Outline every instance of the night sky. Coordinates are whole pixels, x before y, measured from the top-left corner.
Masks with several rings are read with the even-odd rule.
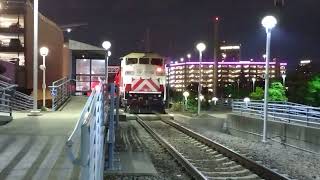
[[[150,27],[151,43],[151,50],[165,56],[180,57],[189,52],[195,54],[195,44],[200,40],[206,42],[209,46],[204,55],[208,58],[212,58],[213,31],[212,16],[220,16],[220,39],[230,43],[242,43],[242,59],[246,60],[250,58],[261,57],[265,48],[265,31],[261,25],[261,20],[266,14],[277,13],[280,22],[272,35],[272,56],[284,59],[289,63],[291,68],[297,66],[298,60],[309,58],[315,61],[320,61],[320,19],[320,0],[286,0],[284,8],[280,9],[275,8],[272,0],[118,0],[114,1],[108,0],[41,0],[39,6],[42,13],[60,25],[76,23],[88,23],[88,26],[79,27],[70,34],[69,38],[99,46],[103,40],[110,40],[113,45],[112,49],[115,59],[131,51],[143,50],[146,28]]]

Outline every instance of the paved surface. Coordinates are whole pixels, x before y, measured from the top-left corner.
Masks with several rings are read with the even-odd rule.
[[[65,144],[67,137],[70,134],[78,119],[81,111],[86,101],[86,97],[73,97],[69,103],[62,111],[56,112],[48,112],[38,117],[30,117],[25,113],[14,113],[13,117],[13,121],[6,125],[0,127],[0,179],[3,180],[37,179],[42,180],[48,179],[52,180],[57,179],[61,180],[68,179],[78,179],[79,175],[79,167],[73,166],[70,160],[66,157]],[[75,149],[79,152],[79,147]]]

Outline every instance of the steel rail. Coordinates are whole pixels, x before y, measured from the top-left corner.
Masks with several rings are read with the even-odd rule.
[[[141,126],[145,128],[148,133],[159,143],[178,161],[193,177],[193,178],[201,180],[207,180],[207,178],[199,171],[186,159],[172,146],[164,139],[158,134],[149,126],[142,120],[142,118],[137,115],[137,121]]]
[[[179,124],[172,121],[166,120],[161,118],[162,121],[166,123],[180,131],[193,138],[203,143],[229,158],[235,161],[244,167],[248,169],[265,179],[274,179],[285,180],[289,180],[289,178],[282,175],[264,166],[259,164],[254,161],[247,158],[224,146],[205,137]]]

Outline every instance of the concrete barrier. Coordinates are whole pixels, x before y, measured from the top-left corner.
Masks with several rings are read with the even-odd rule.
[[[320,129],[316,128],[291,124],[284,123],[273,121],[268,121],[267,126],[267,137],[275,141],[285,144],[298,147],[306,150],[316,152],[320,152]],[[263,120],[241,116],[236,114],[229,114],[227,119],[225,121],[225,125],[229,134],[236,136],[239,136],[243,138],[261,140],[262,133],[263,129]]]

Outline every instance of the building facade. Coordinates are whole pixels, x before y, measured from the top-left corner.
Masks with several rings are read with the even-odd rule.
[[[34,28],[33,19],[33,4],[25,0],[17,0],[13,1],[2,1],[2,8],[0,11],[0,61],[5,64],[12,63],[15,68],[9,73],[12,80],[13,78],[14,83],[18,84],[19,88],[23,91],[31,93],[33,86],[33,26]],[[65,63],[66,58],[63,57],[64,53],[64,41],[63,32],[59,26],[44,16],[39,13],[39,48],[45,46],[49,48],[49,53],[46,59],[46,84],[49,85],[54,81],[59,79],[69,74],[68,70],[68,63]],[[38,88],[41,89],[42,79],[42,72],[39,68],[39,76],[38,74],[39,81]],[[42,65],[42,57],[38,53],[38,64]]]
[[[251,61],[241,61],[235,62],[218,62],[218,92],[224,87],[230,86],[230,85],[239,87],[242,84],[246,84],[248,87],[252,81],[259,82],[264,81],[263,77],[265,73],[265,62]],[[167,78],[169,85],[177,91],[184,91],[186,86],[190,85],[192,83],[199,83],[199,62],[185,62],[183,63],[177,63],[169,64],[167,68]],[[210,61],[202,62],[201,70],[202,74],[202,81],[201,79],[202,86],[208,88],[209,93],[213,91],[213,80],[214,62]],[[275,79],[281,79],[281,75],[286,73],[286,69],[287,63],[278,61],[270,62],[270,78]]]

